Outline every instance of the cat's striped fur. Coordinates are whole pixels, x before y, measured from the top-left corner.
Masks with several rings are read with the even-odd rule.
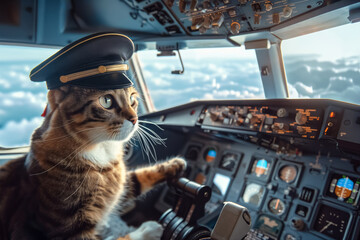
[[[122,143],[128,140],[138,127],[136,110],[137,110],[136,90],[132,88],[105,91],[92,89],[85,89],[73,86],[64,86],[48,92],[49,111],[42,125],[33,133],[30,152],[27,156],[12,161],[0,168],[0,239],[98,239],[98,230],[106,221],[108,215],[122,202],[130,201],[151,188],[156,184],[167,179],[175,177],[184,170],[185,164],[184,160],[177,158],[148,167],[128,172],[122,158]],[[112,107],[104,108],[100,103],[99,98],[108,95],[112,100]],[[131,235],[120,239],[131,239]]]

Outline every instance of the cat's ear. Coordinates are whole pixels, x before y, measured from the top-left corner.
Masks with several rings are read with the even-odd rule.
[[[62,86],[62,87],[55,89],[49,91],[48,94],[48,102],[52,110],[56,109],[58,105],[62,102],[69,92],[70,91],[70,87],[68,86]]]

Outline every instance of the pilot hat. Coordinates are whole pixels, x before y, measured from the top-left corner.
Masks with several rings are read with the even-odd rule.
[[[97,33],[83,38],[66,46],[37,66],[30,72],[30,80],[36,82],[46,81],[48,89],[55,89],[65,85],[74,85],[86,88],[105,89],[103,90],[127,88],[133,85],[132,81],[127,77],[125,71],[129,69],[126,61],[130,59],[135,49],[134,44],[130,38],[122,34],[112,33]]]

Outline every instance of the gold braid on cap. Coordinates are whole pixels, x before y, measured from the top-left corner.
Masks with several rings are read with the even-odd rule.
[[[116,64],[118,65],[99,66],[98,68],[82,71],[66,75],[64,75],[60,76],[60,81],[63,83],[65,83],[82,78],[100,74],[108,72],[121,71],[127,71],[129,68],[127,64]]]

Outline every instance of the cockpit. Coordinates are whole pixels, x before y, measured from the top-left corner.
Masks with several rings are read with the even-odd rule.
[[[141,95],[139,115],[146,132],[125,145],[124,157],[129,168],[151,164],[177,155],[186,159],[187,167],[183,177],[197,184],[210,187],[212,192],[196,224],[210,230],[214,228],[225,202],[232,202],[247,208],[251,220],[250,229],[245,239],[360,239],[360,233],[360,2],[350,0],[287,0],[283,1],[265,0],[76,0],[56,1],[34,0],[16,0],[0,3],[0,164],[27,153],[31,134],[42,121],[41,114],[46,105],[46,86],[29,82],[28,75],[32,68],[64,46],[92,33],[113,31],[125,34],[134,41],[136,51],[129,63],[128,75]],[[176,207],[179,193],[169,184],[163,184],[140,199],[122,218],[130,225],[136,226],[147,220],[168,221],[162,239],[185,239],[180,236],[186,227],[171,214],[166,215],[167,210]]]

